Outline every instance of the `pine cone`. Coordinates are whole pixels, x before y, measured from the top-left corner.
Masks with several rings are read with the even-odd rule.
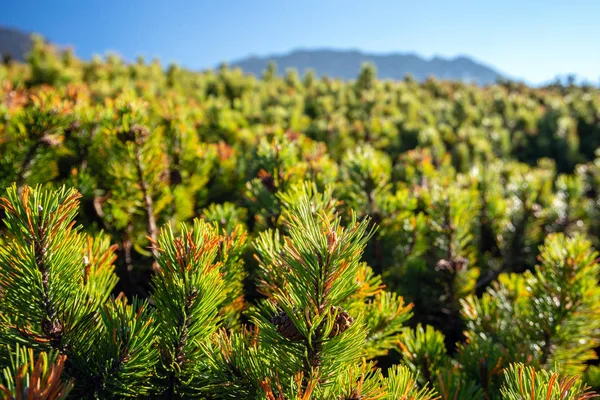
[[[304,339],[304,337],[297,329],[287,314],[282,311],[273,316],[271,321],[276,327],[278,332],[283,336],[292,341],[298,341]],[[335,319],[332,330],[329,335],[329,338],[333,338],[346,331],[352,324],[354,320],[348,313],[348,312],[338,307],[332,306],[330,310],[330,314],[331,316],[335,315]],[[323,326],[326,322],[326,319],[322,324]]]
[[[271,321],[276,327],[277,331],[283,336],[288,339],[292,341],[299,341],[304,339],[303,335],[299,332],[293,322],[286,313],[283,311],[274,315]]]
[[[63,327],[61,322],[57,319],[52,319],[52,320],[47,317],[46,316],[42,322],[42,329],[45,335],[49,338],[50,342],[53,346],[59,346],[61,342],[63,333]]]
[[[56,136],[50,135],[45,135],[40,139],[40,143],[48,147],[56,147],[60,145],[61,144],[61,140]]]
[[[263,169],[261,169],[258,174],[259,179],[260,178],[261,182],[266,189],[270,192],[273,193],[277,191],[277,187],[276,186],[275,181],[272,175]]]
[[[435,269],[438,271],[459,272],[467,268],[469,262],[467,258],[462,257],[458,257],[452,260],[448,260],[442,259],[437,262]]]
[[[362,400],[363,398],[363,396],[359,393],[357,389],[354,389],[350,394],[349,396],[344,398],[344,400]]]
[[[146,127],[141,125],[132,125],[129,131],[123,131],[118,133],[118,138],[124,143],[131,142],[135,142],[138,144],[142,144],[150,134],[150,130]]]
[[[436,265],[435,269],[438,271],[452,271],[453,267],[453,263],[454,262],[443,259],[440,259],[436,264]]]
[[[455,260],[455,270],[458,272],[463,270],[466,269],[469,263],[468,259],[467,259],[463,257],[457,257]]]
[[[76,121],[71,122],[68,127],[64,130],[64,135],[65,139],[69,139],[73,134],[74,133],[81,128],[81,124],[79,121],[75,120]]]
[[[348,312],[338,307],[332,306],[330,312],[332,316],[337,312],[332,330],[328,338],[332,338],[346,331],[353,324],[354,320],[348,313]]]
[[[122,131],[118,132],[117,136],[119,140],[123,143],[131,142],[135,141],[135,135],[131,130],[129,131]]]
[[[182,181],[182,177],[181,172],[177,169],[172,169],[169,174],[169,180],[171,185],[177,185],[181,183]]]
[[[142,144],[150,134],[150,130],[146,127],[141,125],[135,125],[131,126],[131,131],[134,133],[136,140],[138,144]]]

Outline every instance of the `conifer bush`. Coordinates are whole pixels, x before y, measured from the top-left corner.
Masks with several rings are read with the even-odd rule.
[[[259,79],[223,65],[216,71],[194,72],[172,65],[165,72],[158,61],[127,63],[114,53],[85,62],[38,39],[25,65],[12,62],[0,67],[0,394],[7,399],[130,398],[405,400],[592,399],[600,387],[600,293],[599,289],[600,179],[600,93],[597,88],[553,85],[537,89],[507,81],[484,87],[441,80],[381,82],[373,66],[366,65],[352,83],[288,70],[282,78],[272,64]]]

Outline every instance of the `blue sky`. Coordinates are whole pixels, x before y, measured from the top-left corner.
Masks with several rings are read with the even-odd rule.
[[[222,61],[230,61],[252,54],[263,55],[286,52],[298,48],[324,48],[359,49],[375,52],[413,52],[426,57],[468,55],[509,75],[533,83],[540,83],[568,73],[574,73],[595,83],[600,80],[600,0],[508,0],[500,1],[478,0],[363,1],[321,0],[223,0],[169,1],[147,0],[55,0],[3,0],[0,16],[0,25],[8,26],[41,33],[56,43],[72,45],[80,56],[87,58],[113,49],[129,60],[140,54],[148,58],[159,57],[165,64],[174,61],[184,66],[196,69],[213,67]]]

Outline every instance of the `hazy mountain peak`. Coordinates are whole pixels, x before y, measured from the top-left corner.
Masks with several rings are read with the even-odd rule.
[[[32,44],[31,35],[27,33],[14,29],[4,27],[0,27],[0,57],[7,57],[17,61],[25,61],[25,55],[31,50]]]
[[[493,83],[503,76],[493,69],[475,61],[464,55],[460,55],[453,58],[446,58],[439,56],[435,56],[430,59],[426,59],[414,53],[399,53],[377,54],[365,52],[354,49],[347,50],[325,49],[298,49],[288,53],[260,56],[255,55],[232,62],[231,66],[238,67],[248,73],[260,76],[271,60],[277,64],[279,74],[283,74],[287,68],[296,68],[301,74],[309,69],[315,70],[318,75],[326,75],[330,77],[345,79],[355,79],[362,64],[366,62],[374,63],[378,71],[378,77],[382,79],[401,79],[410,74],[418,80],[424,80],[431,76],[443,79],[469,81],[483,85]]]

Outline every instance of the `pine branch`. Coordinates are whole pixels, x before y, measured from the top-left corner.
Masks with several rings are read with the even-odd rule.
[[[24,187],[20,195],[14,184],[7,192],[7,198],[0,199],[0,203],[6,211],[5,223],[11,235],[8,243],[0,249],[0,284],[3,288],[2,307],[2,317],[0,323],[0,341],[7,344],[23,343],[35,350],[55,350],[68,357],[65,367],[70,375],[75,369],[74,364],[89,356],[89,350],[94,348],[100,327],[97,313],[116,284],[113,265],[115,248],[101,235],[94,239],[79,233],[74,221],[80,195],[74,190],[43,191],[39,188]]]
[[[100,313],[102,324],[93,348],[88,355],[79,355],[74,361],[74,373],[78,376],[80,384],[74,389],[78,396],[89,396],[91,391],[96,397],[103,398],[114,396],[122,398],[137,398],[150,395],[154,387],[152,383],[155,367],[158,361],[159,355],[155,345],[155,337],[157,329],[153,316],[153,311],[148,307],[148,303],[135,300],[131,304],[127,304],[126,298],[120,297],[109,302],[101,308]]]
[[[32,162],[36,154],[38,149],[41,147],[42,143],[41,141],[37,141],[30,147],[25,156],[18,174],[16,178],[16,183],[18,187],[22,186],[26,173],[28,172]]]
[[[36,357],[32,349],[21,347],[17,345],[14,352],[9,349],[11,356],[10,365],[4,368],[0,377],[0,393],[7,399],[65,400],[73,387],[74,381],[64,381],[63,373],[65,366],[66,356],[52,352],[48,353],[42,352]]]
[[[154,214],[154,206],[148,183],[145,180],[140,146],[137,146],[134,152],[135,156],[135,161],[134,163],[137,171],[138,183],[141,189],[145,207],[145,211],[147,223],[148,234],[152,242],[157,241],[158,230]],[[158,259],[158,253],[156,249],[152,248],[151,250],[154,257]],[[159,265],[153,262],[153,269],[156,271]]]
[[[345,347],[353,341],[359,341],[365,346],[365,332],[357,329],[360,325],[340,306],[351,301],[359,288],[356,278],[361,270],[360,256],[373,231],[368,231],[369,223],[368,219],[359,223],[353,214],[349,227],[342,227],[340,218],[327,213],[322,205],[330,203],[328,198],[315,198],[309,188],[305,188],[284,199],[284,222],[289,236],[284,237],[282,246],[273,242],[277,235],[262,235],[257,248],[264,288],[272,305],[276,305],[280,311],[267,324],[262,320],[255,321],[264,333],[266,340],[281,351],[290,353],[289,363],[282,371],[293,373],[300,371],[302,376],[301,388],[307,391],[314,379],[318,379],[317,391],[331,384],[337,371],[356,362],[360,355],[362,346],[353,348]]]
[[[502,398],[506,400],[520,400],[525,398],[533,400],[586,400],[600,397],[588,387],[576,376],[567,376],[562,378],[555,372],[550,373],[544,370],[537,371],[530,367],[526,367],[522,364],[513,364],[504,371],[506,382],[501,389]]]
[[[157,308],[158,345],[161,355],[159,376],[162,394],[168,398],[198,394],[201,389],[199,384],[203,353],[202,346],[217,329],[221,321],[218,312],[226,297],[226,292],[222,275],[220,270],[221,264],[215,260],[219,251],[220,241],[216,227],[195,219],[193,230],[188,230],[185,225],[181,225],[181,236],[175,237],[171,227],[163,229],[154,247],[159,254],[157,261],[160,267],[152,282],[152,296]]]
[[[65,305],[58,304],[59,298],[53,293],[61,289],[62,282],[58,281],[54,282],[51,274],[52,264],[57,256],[62,250],[61,238],[71,236],[71,246],[79,246],[80,242],[77,234],[71,235],[72,225],[71,221],[76,211],[80,195],[74,190],[68,192],[64,190],[58,193],[60,200],[54,201],[45,193],[38,199],[38,192],[28,187],[23,188],[20,200],[16,194],[16,185],[8,191],[9,198],[0,200],[7,213],[6,224],[14,233],[22,233],[23,237],[14,242],[13,246],[19,246],[19,241],[30,249],[35,269],[22,274],[14,269],[19,267],[9,258],[4,258],[3,262],[7,265],[4,282],[7,290],[16,290],[20,279],[37,279],[39,294],[38,300],[41,307],[40,323],[42,337],[47,341],[51,347],[60,351],[65,351],[63,340],[63,333],[64,327],[59,314],[58,308]],[[35,340],[36,334],[30,331],[28,327],[24,326],[16,329],[26,338]],[[21,306],[22,311],[25,306],[23,298],[14,298],[15,305]],[[70,283],[72,291],[77,283],[75,275]],[[25,320],[31,320],[31,316],[24,315]],[[21,247],[15,250],[29,252]]]
[[[389,400],[394,400],[398,399],[405,400],[437,400],[441,398],[437,395],[434,389],[428,388],[427,385],[421,388],[417,384],[417,376],[411,372],[408,368],[396,365],[390,369],[388,378],[387,379],[387,393],[384,399]]]

